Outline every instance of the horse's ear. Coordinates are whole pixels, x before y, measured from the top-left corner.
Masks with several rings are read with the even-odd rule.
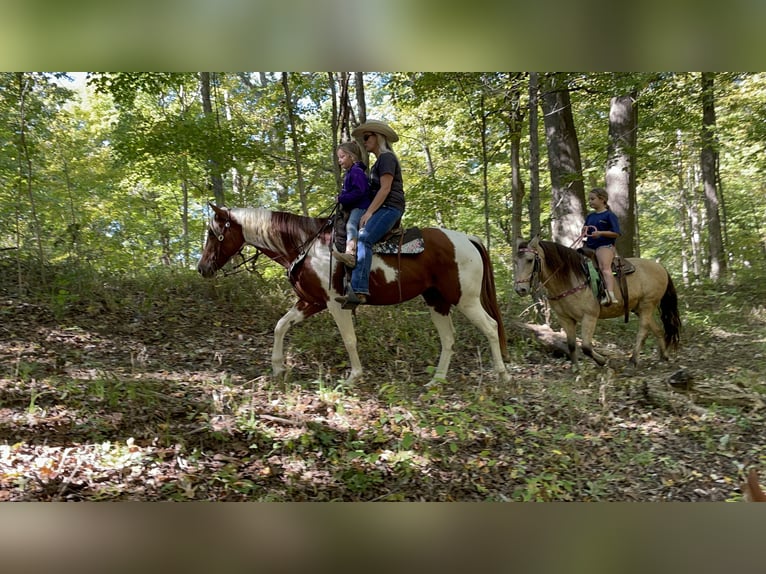
[[[228,216],[228,212],[226,208],[220,207],[217,206],[212,203],[209,203],[209,205],[213,210],[216,214],[222,218],[227,218]]]
[[[540,238],[537,235],[529,242],[528,247],[531,249],[535,249],[539,247]]]
[[[514,247],[514,248],[517,253],[519,249],[521,244],[525,241],[523,237],[519,236],[515,238]]]

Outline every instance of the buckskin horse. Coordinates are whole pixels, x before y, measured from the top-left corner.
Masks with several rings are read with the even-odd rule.
[[[211,205],[214,212],[209,221],[207,237],[197,269],[203,277],[210,278],[247,244],[253,246],[286,269],[288,278],[298,299],[292,307],[275,325],[271,367],[276,378],[284,375],[284,338],[290,327],[325,309],[329,311],[336,323],[349,356],[351,369],[345,384],[351,384],[362,376],[363,371],[357,349],[357,341],[351,310],[343,310],[335,298],[343,294],[344,265],[331,256],[332,228],[330,219],[309,217],[261,208],[228,208]],[[370,277],[370,294],[367,303],[371,305],[395,305],[422,295],[441,340],[441,354],[431,382],[446,380],[456,334],[449,311],[456,306],[488,339],[495,371],[501,381],[510,382],[511,378],[503,360],[507,353],[504,328],[497,301],[492,266],[487,251],[479,239],[456,231],[438,228],[422,228],[424,251],[415,255],[392,254],[388,255],[374,254]]]
[[[576,334],[577,322],[582,324],[582,352],[603,367],[607,359],[592,349],[592,339],[598,320],[621,316],[625,308],[622,294],[617,290],[618,302],[609,306],[601,306],[593,292],[583,266],[583,256],[576,250],[554,242],[541,240],[536,237],[528,242],[521,240],[517,241],[514,265],[514,289],[521,296],[532,293],[536,284],[542,285],[548,295],[548,299],[566,334],[568,354],[574,371],[578,370],[576,347]],[[626,258],[635,268],[634,272],[626,276],[628,297],[627,308],[638,316],[639,324],[635,344],[630,360],[634,366],[638,364],[638,356],[650,330],[656,336],[660,358],[668,360],[668,349],[676,349],[679,343],[681,324],[677,302],[677,294],[670,275],[662,265],[651,260],[639,258]],[[658,307],[664,331],[655,320],[654,312]]]

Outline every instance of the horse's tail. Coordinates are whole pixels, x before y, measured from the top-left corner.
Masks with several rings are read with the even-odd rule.
[[[470,239],[480,253],[482,258],[483,266],[483,272],[481,292],[481,302],[483,309],[496,321],[500,347],[504,360],[509,360],[507,349],[507,344],[503,321],[497,300],[493,269],[491,261],[488,253],[481,241],[476,238],[471,237]]]
[[[666,346],[670,349],[677,349],[680,340],[681,322],[678,307],[678,300],[677,293],[670,275],[668,272],[668,282],[666,290],[660,302],[660,317],[664,327],[665,334],[664,338]]]

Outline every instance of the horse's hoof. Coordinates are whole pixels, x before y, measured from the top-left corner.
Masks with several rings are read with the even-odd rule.
[[[344,386],[355,386],[355,384],[359,382],[362,377],[362,372],[361,371],[357,372],[353,372],[348,376],[344,382]]]
[[[429,382],[425,384],[425,388],[428,389],[434,388],[442,385],[446,383],[447,382],[446,377],[438,377],[434,376]]]

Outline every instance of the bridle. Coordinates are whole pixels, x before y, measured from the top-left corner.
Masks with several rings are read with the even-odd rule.
[[[514,285],[528,282],[530,291],[533,292],[542,287],[552,279],[558,271],[552,272],[546,281],[539,285],[539,280],[541,268],[541,259],[539,254],[535,249],[527,248],[520,248],[517,253],[534,253],[534,262],[532,270],[529,276],[522,279],[514,280]],[[582,283],[554,296],[549,296],[546,298],[550,301],[559,300],[580,291],[589,285],[587,280]]]
[[[532,270],[528,276],[524,278],[514,280],[514,286],[523,283],[529,283],[529,287],[530,291],[536,291],[538,287],[541,264],[539,253],[535,250],[530,248],[522,248],[518,250],[518,254],[527,253],[532,253],[534,256],[534,260]]]
[[[256,253],[246,258],[243,251],[247,243],[244,241],[239,250],[232,257],[238,256],[242,258],[241,262],[231,266],[231,270],[223,270],[224,277],[236,274],[244,270],[242,268],[253,261],[253,271],[255,269],[254,264],[262,252],[256,248]],[[208,228],[209,233],[218,240],[220,246],[224,241],[226,231],[231,228],[231,220],[229,215],[221,230],[217,229],[214,225],[215,218],[211,218]]]

